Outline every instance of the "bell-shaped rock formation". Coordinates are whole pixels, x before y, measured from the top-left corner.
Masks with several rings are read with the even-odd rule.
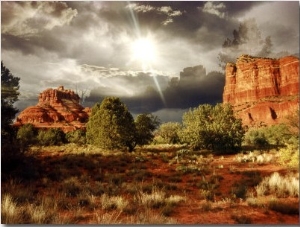
[[[79,97],[74,91],[65,89],[62,85],[56,89],[51,88],[44,91],[39,95],[38,102],[37,106],[32,106],[27,108],[20,113],[16,120],[15,126],[19,126],[28,123],[32,124],[38,128],[61,128],[65,132],[74,130],[80,128],[85,128],[85,124],[88,120],[91,109],[82,107],[79,103]]]
[[[299,107],[299,58],[293,56],[289,56],[277,59],[253,57],[248,55],[243,55],[238,58],[236,63],[227,63],[225,71],[225,85],[223,95],[223,103],[228,103],[232,104],[238,116],[242,119],[244,124],[250,126],[264,124],[268,125],[277,124],[285,121],[286,116],[295,112]]]

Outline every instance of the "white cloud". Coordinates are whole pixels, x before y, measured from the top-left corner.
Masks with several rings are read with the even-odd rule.
[[[171,18],[167,18],[166,20],[161,23],[165,26],[168,25],[168,24],[173,22],[173,19]]]
[[[182,15],[182,12],[179,10],[173,10],[172,7],[168,6],[157,7],[153,7],[149,5],[139,5],[135,3],[130,3],[132,4],[129,4],[125,7],[131,9],[137,12],[141,12],[146,13],[146,12],[155,11],[159,13],[163,14],[167,16],[167,19],[162,22],[161,24],[164,25],[168,25],[168,24],[173,22],[173,19],[171,18],[176,17]]]
[[[223,12],[226,8],[227,7],[223,4],[225,3],[221,3],[217,4],[219,3],[210,2],[206,2],[202,10],[204,12],[215,15],[221,18],[225,18],[225,12]]]
[[[153,11],[155,8],[149,5],[140,5],[133,3],[129,4],[125,7],[133,10],[134,10],[134,11],[146,13],[146,12]]]
[[[169,6],[163,6],[157,9],[158,11],[168,14],[171,10],[172,12],[172,8]]]
[[[2,34],[9,34],[17,36],[32,36],[44,30],[52,30],[54,27],[68,25],[71,21],[77,14],[77,9],[74,10],[68,7],[66,3],[58,2],[2,2],[2,14],[4,19],[2,22]]]
[[[182,14],[182,12],[178,10],[174,11],[173,11],[168,15],[172,17],[183,15]]]

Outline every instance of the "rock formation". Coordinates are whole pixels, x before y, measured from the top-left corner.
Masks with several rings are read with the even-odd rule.
[[[17,118],[15,125],[18,126],[28,123],[32,124],[38,128],[60,128],[66,132],[74,130],[80,128],[85,128],[85,124],[88,120],[91,109],[82,107],[79,103],[79,97],[74,91],[65,89],[62,85],[56,89],[47,89],[40,94],[38,100],[38,104],[35,106],[31,106],[22,111]]]
[[[236,63],[227,63],[225,71],[225,85],[223,95],[223,103],[228,103],[232,104],[238,116],[242,119],[244,124],[251,126],[264,124],[268,125],[277,124],[285,121],[286,116],[295,112],[299,107],[299,58],[293,56],[289,56],[278,59],[251,57],[253,56],[243,55],[238,58]]]

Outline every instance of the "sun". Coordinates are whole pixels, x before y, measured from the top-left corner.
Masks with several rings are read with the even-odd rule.
[[[145,66],[149,67],[150,66],[154,63],[157,57],[156,46],[153,40],[149,37],[144,37],[146,38],[140,38],[133,41],[132,44],[131,49],[132,53],[132,57],[134,61],[138,61],[139,62]]]

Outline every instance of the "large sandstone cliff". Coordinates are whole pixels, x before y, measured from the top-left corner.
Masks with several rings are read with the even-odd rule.
[[[244,124],[249,126],[265,124],[268,125],[276,124],[285,121],[286,116],[295,112],[299,107],[299,58],[291,56],[284,57],[279,59],[263,58],[254,57],[247,55],[243,55],[238,58],[236,63],[229,63],[226,65],[225,76],[225,84],[223,96],[223,103],[229,103],[233,105],[234,109],[239,117],[242,118]]]
[[[31,106],[22,111],[17,118],[15,125],[22,125],[28,123],[32,124],[38,128],[60,128],[66,132],[74,130],[80,128],[84,128],[89,116],[90,110],[89,108],[83,108],[79,103],[79,97],[74,91],[65,89],[62,85],[56,89],[51,88],[44,91],[39,95],[38,102],[37,106]]]

